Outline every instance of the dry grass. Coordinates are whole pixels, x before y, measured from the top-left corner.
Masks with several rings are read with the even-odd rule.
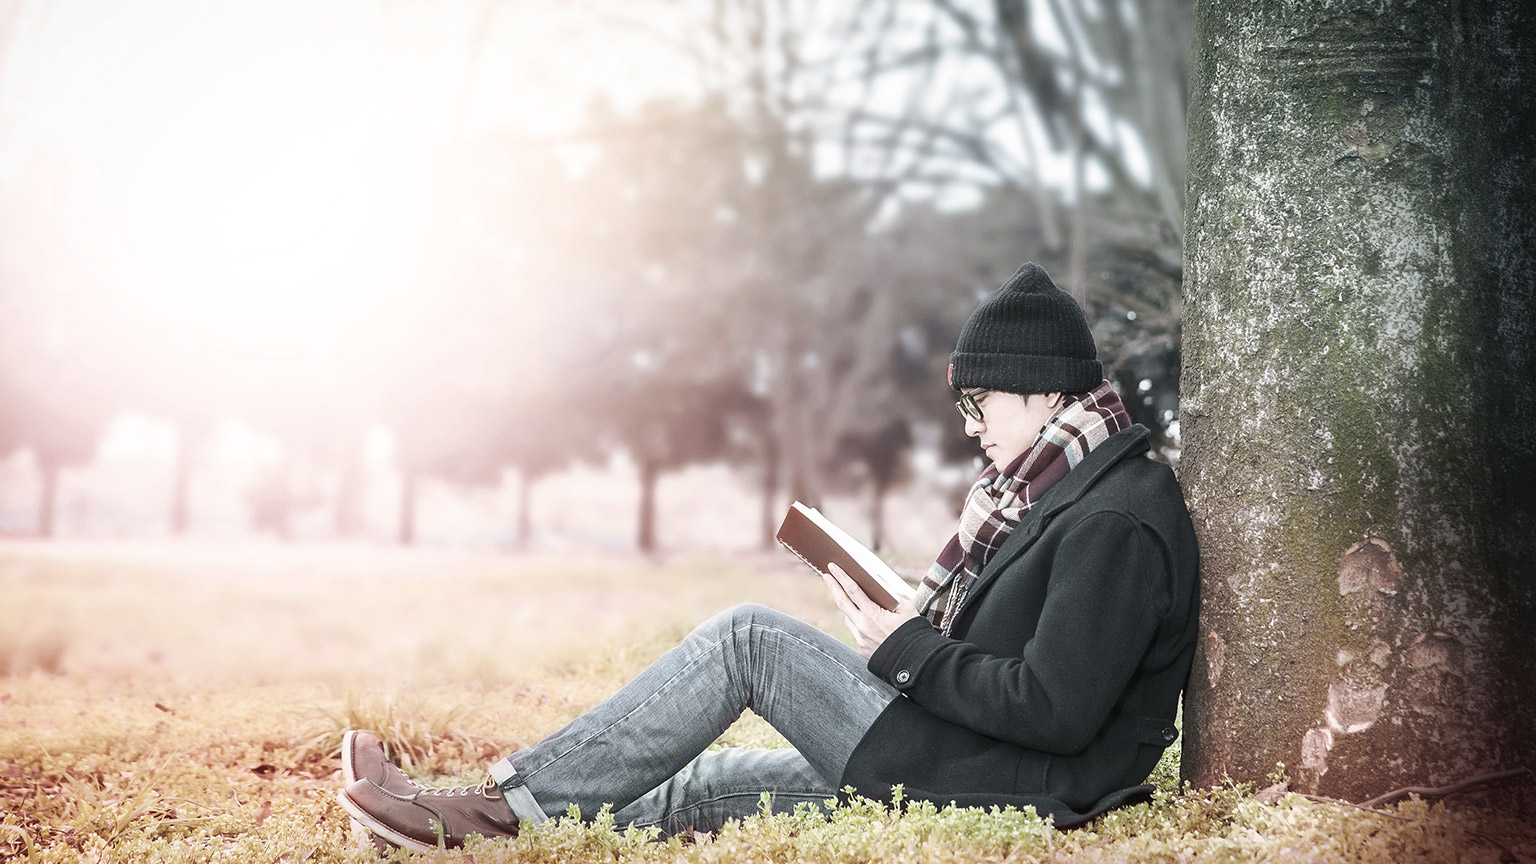
[[[614,689],[707,615],[738,601],[763,601],[839,632],[819,582],[777,558],[758,561],[513,558],[487,555],[304,547],[0,546],[0,858],[34,861],[367,861],[334,799],[339,777],[336,753],[345,728],[368,728],[382,735],[412,775],[429,782],[474,782],[497,756],[549,733]],[[1160,800],[1114,814],[1081,831],[1057,833],[1027,814],[910,808],[901,815],[863,804],[839,809],[831,822],[806,814],[754,819],[708,838],[660,843],[597,821],[561,821],[510,842],[472,846],[475,861],[837,861],[1112,860],[1463,861],[1536,860],[1536,833],[1517,822],[1409,802],[1377,814],[1290,797],[1259,805],[1242,788],[1176,795],[1171,760],[1160,766]],[[750,715],[725,735],[725,744],[774,745],[778,736]]]

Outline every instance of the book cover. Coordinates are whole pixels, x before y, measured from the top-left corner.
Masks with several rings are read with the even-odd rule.
[[[778,541],[814,570],[822,574],[829,574],[829,563],[837,563],[873,600],[887,610],[895,610],[897,599],[912,596],[913,589],[873,552],[814,509],[797,501],[792,503],[776,535]]]

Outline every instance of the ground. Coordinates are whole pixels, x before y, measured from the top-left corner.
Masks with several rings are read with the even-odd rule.
[[[517,557],[475,552],[385,550],[373,547],[116,543],[70,544],[7,542],[0,552],[0,859],[58,862],[370,861],[334,798],[340,784],[336,751],[346,728],[372,728],[390,743],[410,773],[427,783],[479,783],[489,761],[549,733],[615,688],[709,614],[739,601],[765,602],[842,633],[821,583],[783,554],[638,560],[630,557]],[[561,820],[510,842],[476,844],[444,859],[486,861],[1358,861],[1383,862],[1536,861],[1536,831],[1518,817],[1414,800],[1370,811],[1288,795],[1261,804],[1247,787],[1180,791],[1173,753],[1154,776],[1160,790],[1154,802],[1114,813],[1080,830],[1059,832],[1027,813],[906,807],[901,813],[862,801],[838,809],[830,822],[807,813],[753,819],[713,834],[662,842],[597,820]],[[722,738],[722,745],[784,746],[770,728],[749,714]]]

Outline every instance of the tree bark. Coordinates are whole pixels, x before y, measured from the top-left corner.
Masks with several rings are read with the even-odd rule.
[[[1536,214],[1528,200],[1536,179],[1528,141],[1536,124],[1536,16],[1526,4],[1437,0],[1323,5],[1233,1],[1197,7],[1186,250],[1181,478],[1202,547],[1201,643],[1186,696],[1183,776],[1196,784],[1260,780],[1283,761],[1297,790],[1359,800],[1405,785],[1441,784],[1483,771],[1533,765],[1531,741],[1536,740],[1536,643],[1519,631],[1536,610],[1536,492],[1536,364],[1529,334],[1536,331]]]

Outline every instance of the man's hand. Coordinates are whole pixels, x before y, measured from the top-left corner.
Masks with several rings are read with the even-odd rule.
[[[863,589],[836,564],[830,563],[831,575],[823,577],[839,610],[843,613],[847,625],[855,637],[858,652],[868,659],[891,633],[918,613],[910,598],[899,599],[896,610],[888,611],[867,596]]]

